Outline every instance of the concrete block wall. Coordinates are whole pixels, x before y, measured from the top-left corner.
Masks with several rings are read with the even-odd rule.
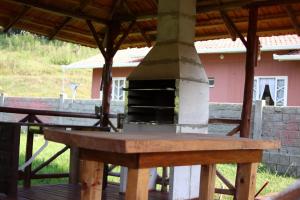
[[[271,107],[267,106],[263,108],[263,117],[262,134],[262,138],[271,139],[279,139],[282,146],[280,150],[272,151],[265,152],[263,160],[271,170],[277,171],[278,173],[292,175],[300,177],[300,107]]]
[[[56,98],[41,98],[19,97],[5,97],[0,105],[1,106],[13,107],[34,109],[62,111],[72,112],[95,113],[95,106],[101,105],[101,101],[96,99],[96,100],[75,99],[75,100],[70,99]],[[81,125],[93,125],[97,120],[89,119],[74,118],[56,117],[40,116],[39,118],[46,123],[54,123],[65,124],[74,125],[72,124]],[[17,114],[13,114],[1,113],[0,118],[1,121],[11,121],[16,122],[20,120],[25,117],[25,115]],[[111,106],[111,113],[124,113],[124,106],[123,102],[112,101]]]

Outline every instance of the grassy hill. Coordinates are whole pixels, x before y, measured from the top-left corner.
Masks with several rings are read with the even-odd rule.
[[[41,37],[25,32],[21,32],[21,34],[16,34],[10,35],[4,34],[0,34],[0,92],[4,92],[7,96],[20,96],[43,97],[58,97],[61,91],[62,79],[63,75],[61,65],[65,65],[79,60],[84,59],[99,53],[97,49],[93,49],[56,40],[50,41],[43,37]],[[65,91],[70,98],[71,96],[71,90],[68,83],[73,82],[79,83],[80,85],[77,92],[77,98],[89,98],[91,89],[91,74],[92,70],[86,69],[84,70],[70,70],[65,72],[65,80],[66,82]]]

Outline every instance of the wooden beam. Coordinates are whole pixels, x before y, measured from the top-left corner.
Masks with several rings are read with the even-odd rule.
[[[126,188],[126,192],[125,199],[128,200],[148,200],[148,194],[149,174],[149,169],[145,168],[146,169],[135,169],[129,168],[128,171],[127,184]]]
[[[63,27],[73,18],[70,17],[66,17],[64,21],[57,27],[49,37],[49,40],[52,40]],[[76,11],[80,12],[87,6],[90,1],[91,0],[80,0],[80,4],[79,7]]]
[[[115,45],[114,48],[113,52],[113,56],[114,56],[116,52],[117,52],[124,41],[127,37],[129,33],[134,26],[136,22],[137,21],[132,21],[129,25],[127,29],[126,29],[121,37]]]
[[[221,16],[223,20],[227,30],[231,37],[233,41],[236,41],[237,36],[236,32],[232,26],[232,24],[230,24],[229,19],[229,17],[225,11],[221,10],[219,11]]]
[[[148,47],[151,47],[152,45],[152,41],[151,40],[146,33],[138,23],[136,23],[136,27],[138,28],[141,33],[141,34],[143,37]]]
[[[64,26],[73,18],[70,17],[66,17],[62,23],[56,28],[54,30],[48,38],[50,39],[48,40],[52,40]]]
[[[201,165],[200,190],[200,195],[199,200],[213,200],[214,198],[215,187],[216,169],[216,164],[212,164],[208,165]]]
[[[256,50],[258,40],[257,33],[257,26],[258,8],[254,7],[256,8],[251,8],[249,11],[249,22],[248,27],[247,42],[246,63],[246,67],[244,91],[243,108],[241,117],[240,136],[243,137],[249,137],[250,135],[250,125],[252,106],[254,75],[254,67],[256,62],[257,56]]]
[[[17,15],[3,30],[3,32],[6,32],[13,26],[27,13],[30,8],[29,6],[24,6],[21,12],[18,14]]]
[[[237,171],[238,177],[237,175],[236,185],[236,189],[235,200],[252,200],[255,198],[256,184],[256,178],[258,163],[246,163],[244,164],[239,164]]]
[[[100,42],[100,38],[99,38],[97,33],[91,21],[89,20],[86,21],[86,22],[91,32],[98,47],[104,58],[107,58],[107,55],[105,50],[103,46],[101,40]]]
[[[108,20],[101,18],[96,17],[85,14],[81,12],[75,11],[66,10],[61,8],[55,7],[48,4],[41,3],[40,1],[26,0],[4,0],[13,3],[20,4],[25,6],[29,6],[43,11],[45,12],[52,13],[58,15],[71,17],[80,20],[88,20],[102,24],[107,24],[108,22]]]
[[[284,7],[289,17],[292,24],[296,31],[298,36],[300,36],[300,26],[298,22],[297,18],[294,13],[292,7],[289,5],[288,5],[284,6]]]
[[[275,0],[277,1],[271,0],[245,0],[241,1],[239,0],[235,0],[237,1],[233,1],[226,3],[225,3],[222,5],[218,5],[217,3],[208,5],[203,5],[202,1],[198,1],[197,4],[197,13],[209,12],[223,10],[231,10],[244,8],[251,7],[262,7],[278,5],[286,5],[290,4],[299,3],[299,1],[297,0]]]
[[[96,161],[92,161],[82,160],[80,164],[80,172],[81,192],[81,200],[93,200],[98,199],[96,200],[101,200],[102,196],[102,182],[104,165],[103,163]]]

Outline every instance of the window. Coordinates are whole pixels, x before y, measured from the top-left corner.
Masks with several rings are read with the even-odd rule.
[[[125,91],[124,93],[123,89],[125,86],[125,78],[113,78],[112,91],[112,100],[117,101],[124,101],[125,99]]]
[[[210,89],[211,88],[215,87],[215,82],[214,77],[210,77],[208,78],[209,84]]]
[[[124,101],[125,99],[125,91],[124,93],[123,88],[125,88],[125,86],[126,78],[122,78],[124,77],[120,78],[112,78],[112,93],[111,100],[114,101]],[[100,91],[100,99],[102,99],[102,91]]]
[[[259,77],[255,77],[254,81],[253,100],[258,100],[265,99],[269,105],[282,106],[286,106],[287,104],[287,85],[288,77],[284,76],[257,76]]]

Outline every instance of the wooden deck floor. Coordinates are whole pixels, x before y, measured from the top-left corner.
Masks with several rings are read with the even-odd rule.
[[[18,200],[73,200],[80,200],[80,188],[79,186],[69,185],[46,185],[44,186],[33,186],[32,188],[28,189],[24,189],[20,188],[19,191]],[[109,185],[106,189],[103,194],[103,200],[123,200],[125,196],[118,193],[118,186],[113,185]],[[150,192],[149,196],[149,200],[165,200],[169,199],[166,197],[168,197],[167,193],[155,192]]]

